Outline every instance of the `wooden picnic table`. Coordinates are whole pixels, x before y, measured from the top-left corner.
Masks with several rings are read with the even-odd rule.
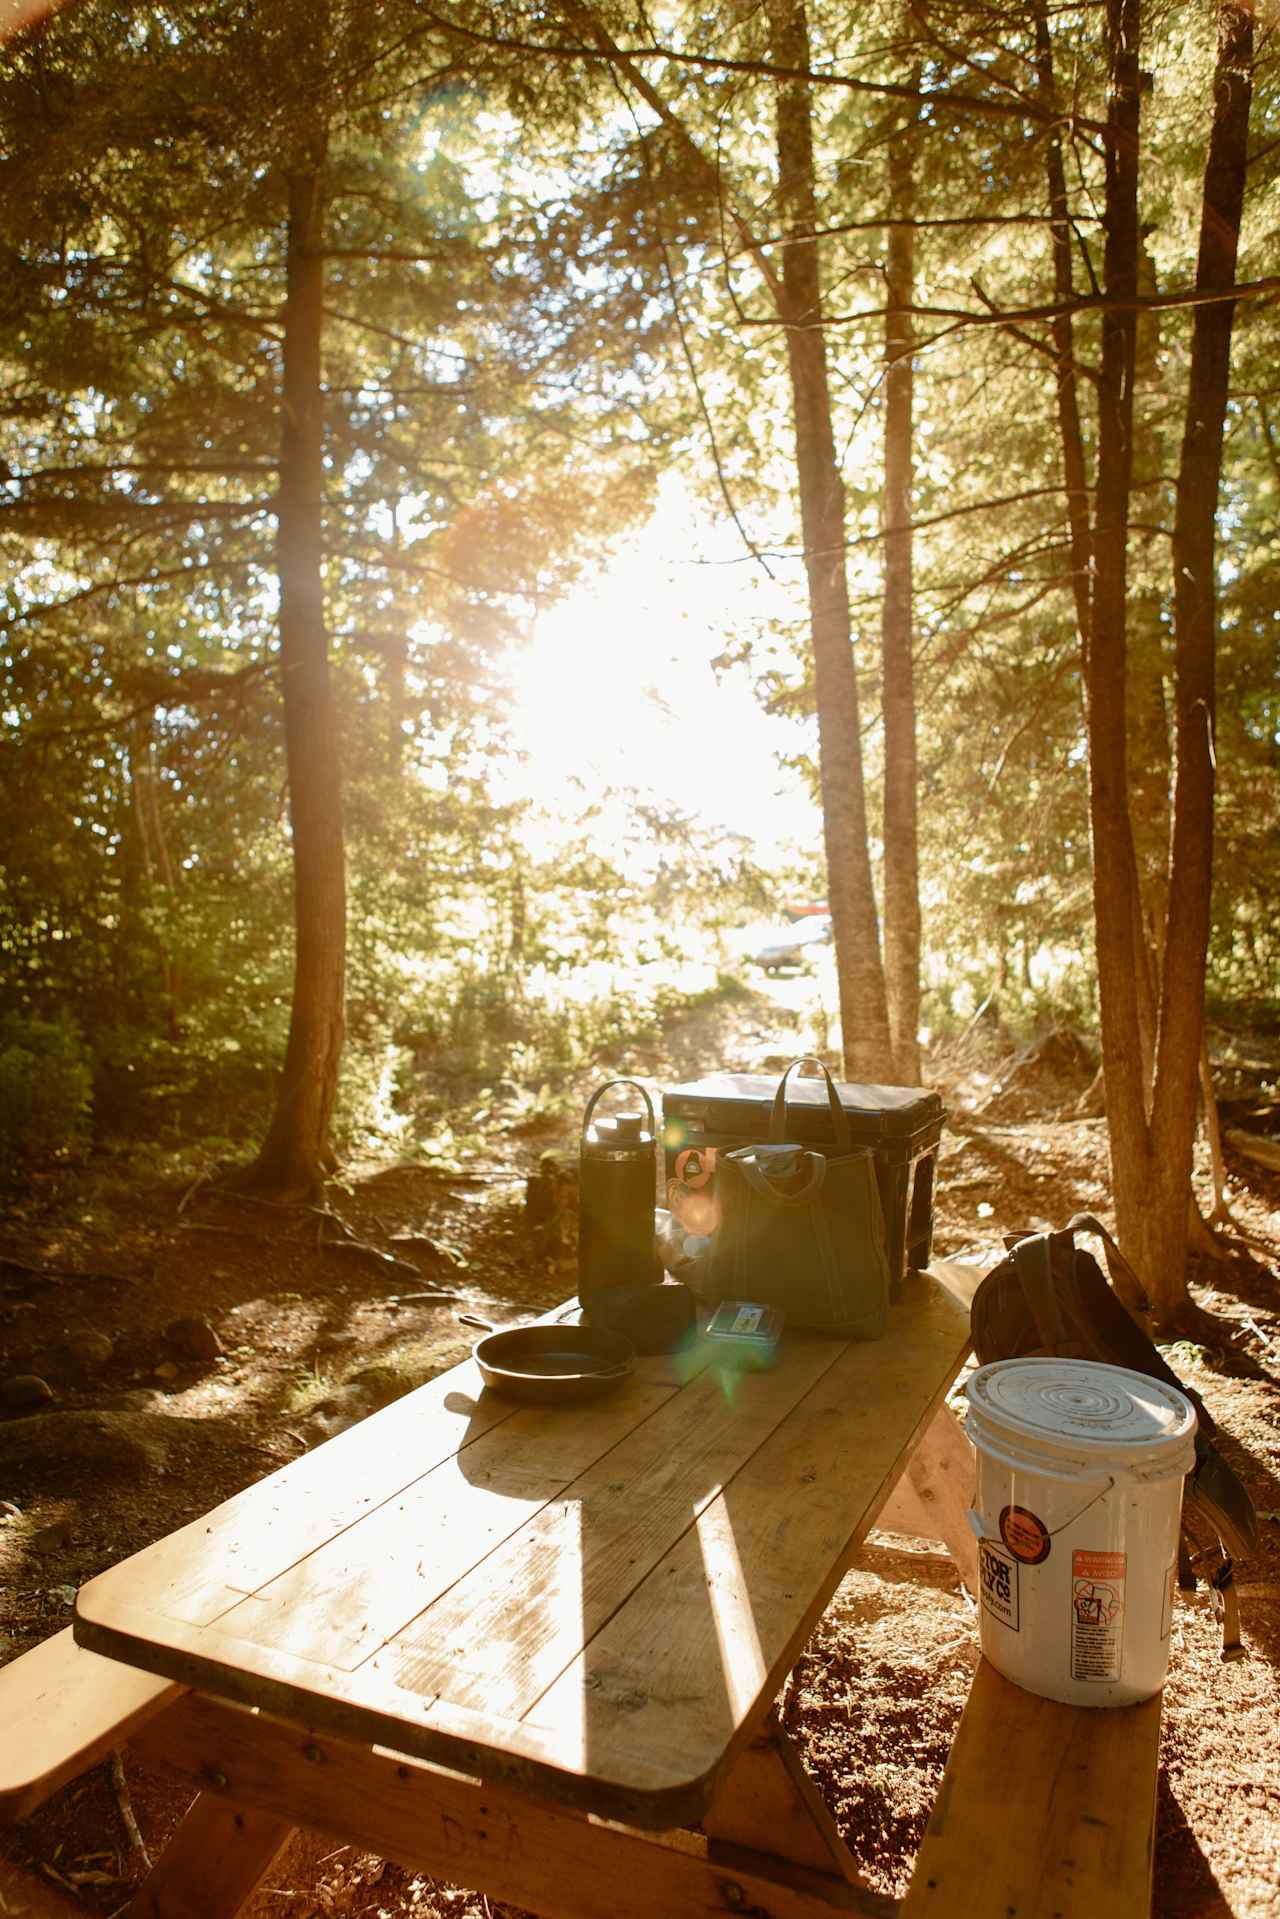
[[[865,1345],[788,1329],[772,1369],[743,1376],[709,1364],[644,1359],[620,1389],[585,1405],[529,1407],[485,1389],[470,1359],[85,1585],[75,1603],[77,1644],[195,1690],[158,1714],[139,1737],[143,1751],[187,1770],[207,1788],[145,1889],[142,1911],[232,1914],[295,1825],[311,1826],[540,1912],[591,1915],[756,1910],[782,1915],[885,1907],[855,1885],[847,1851],[770,1713],[781,1684],[925,1435],[955,1427],[942,1402],[968,1351],[973,1269],[943,1264],[907,1276],[884,1339]]]

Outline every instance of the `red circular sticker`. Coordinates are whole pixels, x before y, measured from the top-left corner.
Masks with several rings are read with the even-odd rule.
[[[1021,1562],[1032,1565],[1041,1563],[1048,1557],[1051,1549],[1051,1537],[1042,1520],[1030,1510],[1017,1506],[1007,1506],[1001,1511],[999,1525],[1002,1539],[1009,1552]]]

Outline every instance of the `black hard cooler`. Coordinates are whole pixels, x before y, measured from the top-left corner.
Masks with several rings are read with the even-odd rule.
[[[836,1083],[840,1103],[849,1121],[853,1142],[872,1151],[885,1221],[891,1279],[897,1284],[907,1269],[927,1267],[931,1251],[935,1166],[945,1114],[940,1096],[924,1088]],[[665,1171],[667,1179],[683,1177],[688,1167],[684,1157],[689,1149],[729,1149],[767,1140],[778,1077],[724,1072],[663,1091]],[[820,1078],[793,1078],[788,1082],[786,1140],[819,1151],[834,1144],[826,1084]]]

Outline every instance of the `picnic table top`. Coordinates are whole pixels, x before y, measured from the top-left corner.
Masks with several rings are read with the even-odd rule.
[[[908,1274],[885,1338],[865,1345],[788,1329],[771,1371],[729,1376],[706,1364],[680,1378],[669,1360],[644,1360],[618,1391],[583,1405],[527,1407],[485,1388],[468,1360],[83,1586],[75,1603],[75,1639],[126,1663],[313,1728],[399,1751],[644,1827],[696,1823],[735,1756],[752,1735],[959,1369],[967,1349],[974,1270],[938,1262],[929,1274]]]

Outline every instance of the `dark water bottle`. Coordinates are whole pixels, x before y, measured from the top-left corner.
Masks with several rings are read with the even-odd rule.
[[[585,1307],[593,1294],[625,1286],[654,1285],[662,1276],[655,1236],[656,1162],[656,1129],[653,1108],[646,1091],[634,1081],[616,1079],[599,1088],[588,1103],[584,1117],[580,1151],[579,1300]],[[591,1125],[592,1113],[602,1095],[616,1085],[633,1087],[643,1100],[645,1112],[625,1111]]]

